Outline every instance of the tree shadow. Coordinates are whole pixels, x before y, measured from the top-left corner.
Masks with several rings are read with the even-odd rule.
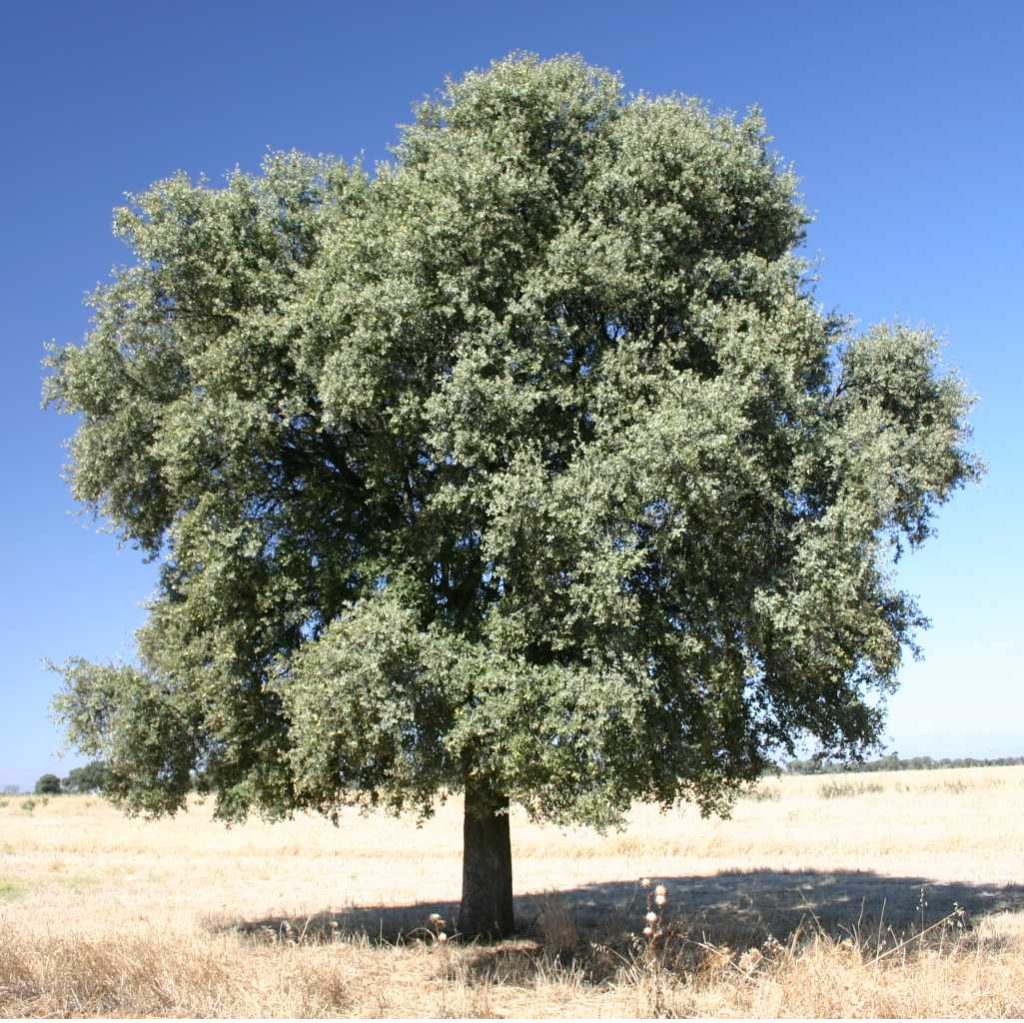
[[[715,875],[659,877],[652,880],[667,887],[666,923],[696,939],[738,950],[761,945],[771,937],[784,942],[801,924],[838,938],[851,934],[906,934],[919,931],[949,915],[957,907],[965,911],[967,925],[983,915],[1024,908],[1024,885],[999,885],[965,882],[935,882],[923,877],[882,875],[871,871],[760,870],[721,872]],[[515,903],[520,938],[532,940],[532,948],[551,944],[544,913],[556,904],[579,942],[597,943],[611,947],[626,945],[643,929],[648,894],[636,880],[588,884],[570,889],[517,895]],[[356,937],[376,945],[435,939],[429,916],[439,914],[449,935],[453,932],[458,905],[451,901],[325,910],[305,917],[276,916],[234,921],[223,928],[271,941],[324,941]],[[528,955],[530,941],[513,951],[508,942],[501,944],[510,955]]]

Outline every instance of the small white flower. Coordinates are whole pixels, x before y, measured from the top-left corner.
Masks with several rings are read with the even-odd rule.
[[[656,894],[654,898],[655,904],[661,906],[665,905],[667,900],[666,896],[663,894]]]
[[[643,929],[643,935],[650,938],[653,933],[652,927],[648,926]]]
[[[442,931],[437,934],[437,941],[442,944],[447,942],[448,938],[445,932]]]
[[[667,893],[665,886],[659,883],[654,890],[656,896],[660,896],[664,897]]]
[[[651,924],[655,923],[657,920],[657,915],[654,911],[650,911],[646,914],[645,918],[648,923]]]
[[[644,877],[640,879],[639,883],[642,888],[650,888],[652,882],[649,877]]]

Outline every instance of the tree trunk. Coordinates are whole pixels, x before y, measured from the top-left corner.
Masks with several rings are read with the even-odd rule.
[[[458,931],[468,938],[480,937],[495,938],[510,934],[514,929],[512,886],[512,870],[508,798],[494,793],[485,788],[467,783],[465,795],[463,873],[462,895],[457,924]]]

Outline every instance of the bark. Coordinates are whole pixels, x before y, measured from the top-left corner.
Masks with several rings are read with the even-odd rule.
[[[510,934],[514,929],[512,886],[512,870],[508,798],[479,786],[467,784],[465,800],[462,898],[457,923],[458,931],[467,938],[497,938]]]

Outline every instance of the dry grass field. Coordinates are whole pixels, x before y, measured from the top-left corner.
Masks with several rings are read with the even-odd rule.
[[[513,815],[514,867],[521,937],[492,946],[437,941],[430,913],[452,920],[460,883],[461,805],[453,799],[423,826],[381,817],[346,816],[338,829],[317,817],[225,829],[199,804],[174,820],[129,821],[98,798],[0,799],[0,1016],[869,1016],[1024,1016],[1024,767],[959,770],[768,779],[738,804],[731,820],[702,820],[693,809],[665,815],[637,806],[625,831],[607,834],[542,828]],[[662,933],[653,943],[641,935],[648,898],[637,879],[647,876],[668,889]]]

